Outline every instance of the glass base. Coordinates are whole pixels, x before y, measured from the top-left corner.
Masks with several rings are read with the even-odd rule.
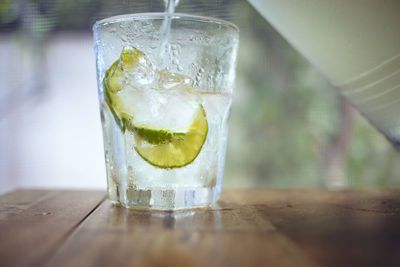
[[[205,187],[195,188],[181,188],[177,187],[169,189],[162,188],[142,189],[133,188],[135,186],[117,184],[113,180],[108,186],[109,197],[113,204],[121,205],[127,208],[142,210],[181,210],[207,207],[219,200],[220,190],[217,190],[217,186],[209,188]]]

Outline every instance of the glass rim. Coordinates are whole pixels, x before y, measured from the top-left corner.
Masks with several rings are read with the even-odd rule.
[[[129,19],[135,20],[148,19],[164,19],[165,16],[168,16],[172,18],[180,18],[188,20],[203,22],[209,22],[217,24],[224,25],[228,26],[237,32],[239,32],[238,26],[231,22],[222,19],[205,16],[188,14],[184,13],[176,13],[154,12],[149,12],[147,13],[140,13],[126,14],[114,16],[102,19],[103,20],[96,21],[92,28],[93,31],[95,31],[97,27],[111,23],[115,23]]]

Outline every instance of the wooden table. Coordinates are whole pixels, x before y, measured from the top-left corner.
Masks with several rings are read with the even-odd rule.
[[[276,190],[264,189],[238,190],[226,189],[221,199],[213,208],[180,212],[149,212],[129,210],[111,205],[104,192],[90,191],[43,190],[17,190],[0,197],[0,266],[118,266],[318,266],[400,266],[400,190],[335,191],[319,190]]]

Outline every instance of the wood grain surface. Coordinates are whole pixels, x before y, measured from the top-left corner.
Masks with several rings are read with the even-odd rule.
[[[17,191],[10,192],[1,196],[0,201],[0,222],[9,219],[15,215],[25,210],[43,200],[47,197],[53,193],[47,190],[19,190]]]
[[[0,266],[42,266],[57,248],[82,220],[96,208],[98,204],[104,200],[105,196],[105,192],[75,191],[49,191],[45,194],[28,190],[19,190],[10,195],[6,195],[8,207],[13,206],[10,200],[14,199],[17,207],[21,205],[20,199],[28,200],[31,196],[37,195],[37,199],[32,201],[33,205],[26,204],[27,208],[16,215],[12,216],[7,220],[0,222]]]
[[[0,266],[228,266],[400,266],[400,190],[354,190],[338,191],[318,190],[224,189],[220,202],[206,209],[172,212],[135,211],[113,206],[108,200],[104,200],[105,192],[66,191],[20,190],[0,197]]]

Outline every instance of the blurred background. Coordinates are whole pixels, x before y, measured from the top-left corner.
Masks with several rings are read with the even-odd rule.
[[[181,0],[175,12],[204,15],[229,20],[240,27],[240,45],[237,68],[236,88],[231,116],[224,181],[224,186],[239,187],[396,187],[400,185],[400,155],[381,134],[366,122],[325,78],[282,38],[246,0]],[[96,20],[119,14],[163,11],[163,1],[147,0],[132,1],[124,0],[1,0],[0,5],[0,193],[19,187],[106,188],[104,157],[98,103],[94,53],[91,27]]]

